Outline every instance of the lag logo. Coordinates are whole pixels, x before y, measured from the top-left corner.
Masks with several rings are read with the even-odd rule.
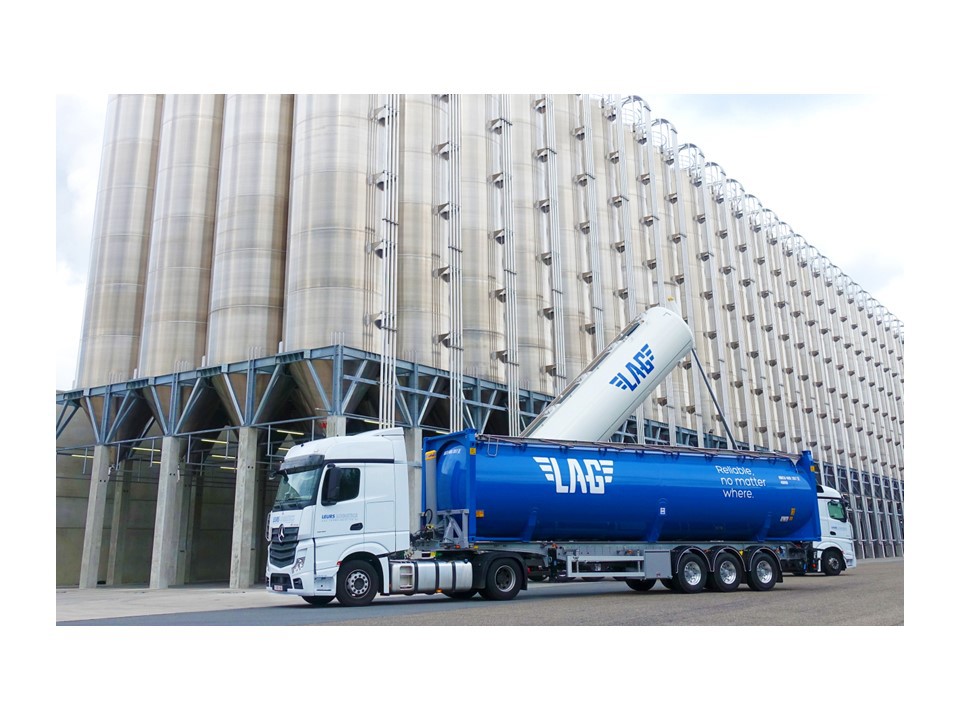
[[[573,458],[567,458],[567,473],[566,478],[561,471],[559,461],[555,458],[541,457],[533,457],[534,461],[538,464],[547,481],[555,483],[555,492],[559,494],[604,494],[606,484],[613,481],[614,465],[613,460],[584,459],[583,461]]]
[[[619,372],[608,383],[631,392],[637,389],[642,379],[647,377],[654,369],[654,355],[648,344],[645,344],[638,353],[634,354],[633,361],[627,361],[624,371]]]

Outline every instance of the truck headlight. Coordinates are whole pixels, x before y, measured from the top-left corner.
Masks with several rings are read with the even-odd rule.
[[[301,556],[296,559],[293,566],[292,571],[293,573],[297,573],[303,569],[305,562],[305,557]]]

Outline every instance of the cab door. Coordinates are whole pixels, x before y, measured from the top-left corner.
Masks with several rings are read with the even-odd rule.
[[[332,464],[325,466],[318,494],[315,521],[317,567],[334,565],[353,544],[363,543],[365,510],[362,466],[358,464]]]
[[[364,469],[365,527],[365,541],[378,547],[377,554],[394,552],[397,548],[398,524],[396,514],[396,482],[395,467],[393,463],[368,463]]]

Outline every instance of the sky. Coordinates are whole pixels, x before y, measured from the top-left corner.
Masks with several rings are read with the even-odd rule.
[[[716,162],[764,205],[832,261],[891,312],[902,319],[907,292],[903,240],[888,224],[893,196],[877,179],[889,174],[888,98],[875,95],[827,94],[646,94],[639,87],[636,93],[649,103],[653,116],[668,119],[677,130],[679,142],[697,144],[709,162]],[[58,310],[56,340],[57,389],[73,388],[82,323],[107,95],[62,95],[56,98],[56,293]]]

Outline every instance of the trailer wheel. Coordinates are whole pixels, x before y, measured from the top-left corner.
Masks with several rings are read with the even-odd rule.
[[[777,579],[777,570],[776,561],[770,556],[766,554],[761,554],[757,558],[747,576],[747,582],[751,589],[758,591],[764,591],[772,589],[776,585]]]
[[[688,553],[681,558],[676,576],[673,583],[675,589],[683,593],[696,593],[702,591],[706,584],[707,578],[707,568],[705,562],[699,555]]]
[[[515,598],[521,588],[520,566],[510,558],[498,558],[489,563],[486,573],[486,587],[480,590],[481,595],[487,600],[511,600]]]
[[[717,557],[715,563],[715,568],[708,578],[708,585],[711,589],[722,592],[729,592],[737,589],[742,580],[742,571],[741,566],[737,558],[729,552],[721,552]]]
[[[369,605],[377,594],[378,576],[374,568],[367,562],[354,560],[342,564],[337,575],[337,590],[336,597],[341,605],[354,607]]]
[[[843,562],[840,553],[833,548],[824,552],[821,558],[821,568],[823,573],[827,576],[835,576],[840,574],[843,569]]]
[[[313,606],[324,606],[330,603],[334,598],[334,596],[316,596],[314,597],[302,596],[304,601]]]
[[[629,579],[625,580],[628,587],[634,591],[643,592],[650,591],[656,583],[656,579],[645,578],[647,579]]]

